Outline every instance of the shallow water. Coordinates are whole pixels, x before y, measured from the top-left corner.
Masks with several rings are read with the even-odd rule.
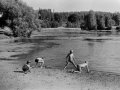
[[[22,60],[23,59],[26,58],[33,61],[34,63],[34,59],[37,57],[41,57],[41,56],[45,57],[45,66],[49,67],[54,68],[62,69],[64,67],[65,63],[65,57],[71,48],[72,49],[74,50],[74,54],[76,59],[76,63],[82,63],[86,60],[87,61],[89,61],[89,65],[90,69],[94,70],[103,71],[109,72],[120,73],[120,39],[115,40],[99,39],[95,40],[82,38],[80,39],[64,39],[56,40],[55,37],[52,37],[52,39],[43,39],[45,40],[39,39],[42,37],[37,37],[37,39],[21,40],[20,41],[20,42],[29,43],[37,43],[37,45],[35,49],[31,52],[29,54],[20,56]],[[68,68],[72,68],[72,65],[69,65]],[[47,38],[49,38],[48,36]]]

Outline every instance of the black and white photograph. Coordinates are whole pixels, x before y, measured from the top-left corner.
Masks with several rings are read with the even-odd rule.
[[[120,0],[0,0],[0,90],[120,90]]]

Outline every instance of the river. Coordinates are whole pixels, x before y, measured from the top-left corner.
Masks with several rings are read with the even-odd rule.
[[[32,60],[34,63],[34,59],[37,57],[45,57],[45,66],[58,69],[62,69],[64,67],[65,63],[65,58],[70,49],[72,49],[74,50],[74,54],[76,59],[76,64],[85,62],[83,61],[88,61],[89,63],[89,67],[91,70],[95,70],[109,72],[120,73],[120,39],[100,39],[94,40],[95,39],[90,39],[83,37],[79,39],[71,39],[70,37],[67,39],[55,39],[55,37],[54,37],[51,39],[46,39],[42,40],[41,37],[37,37],[37,38],[27,40],[25,39],[20,40],[20,42],[22,42],[29,43],[27,42],[37,43],[37,45],[35,49],[31,52],[26,55],[20,55],[21,59],[27,58],[28,60]],[[68,68],[73,68],[72,65],[69,65]],[[44,46],[46,46],[45,48],[41,48]],[[105,37],[107,38],[107,36]]]

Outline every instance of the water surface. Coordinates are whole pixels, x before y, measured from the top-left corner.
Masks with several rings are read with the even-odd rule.
[[[66,39],[62,39],[56,40],[55,37],[52,37],[50,40],[50,37],[47,37],[42,40],[41,37],[37,37],[37,39],[30,39],[26,41],[24,40],[20,40],[23,42],[27,43],[31,42],[33,43],[37,43],[36,49],[35,49],[31,52],[28,54],[24,56],[21,56],[21,58],[25,57],[30,60],[35,61],[33,60],[37,57],[41,57],[41,56],[45,57],[45,65],[49,67],[61,69],[64,67],[65,63],[65,57],[71,48],[72,49],[74,50],[74,54],[76,59],[76,64],[81,63],[85,61],[89,61],[89,65],[90,69],[95,70],[104,71],[109,72],[120,73],[120,39],[115,39],[117,40],[111,39],[90,39],[83,37],[80,39],[71,39],[70,37]],[[46,46],[44,49],[40,46],[44,45],[43,46],[47,45]],[[72,68],[72,64],[71,66],[70,64],[68,68]]]

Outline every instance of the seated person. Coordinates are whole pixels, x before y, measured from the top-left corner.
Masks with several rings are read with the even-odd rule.
[[[86,60],[84,63],[80,64],[77,65],[77,69],[81,74],[82,68],[86,68],[87,70],[87,72],[89,72],[88,63]]]
[[[28,61],[27,61],[25,65],[23,65],[22,69],[25,74],[28,74],[26,73],[30,72],[31,66],[30,68],[30,63],[32,62]]]

